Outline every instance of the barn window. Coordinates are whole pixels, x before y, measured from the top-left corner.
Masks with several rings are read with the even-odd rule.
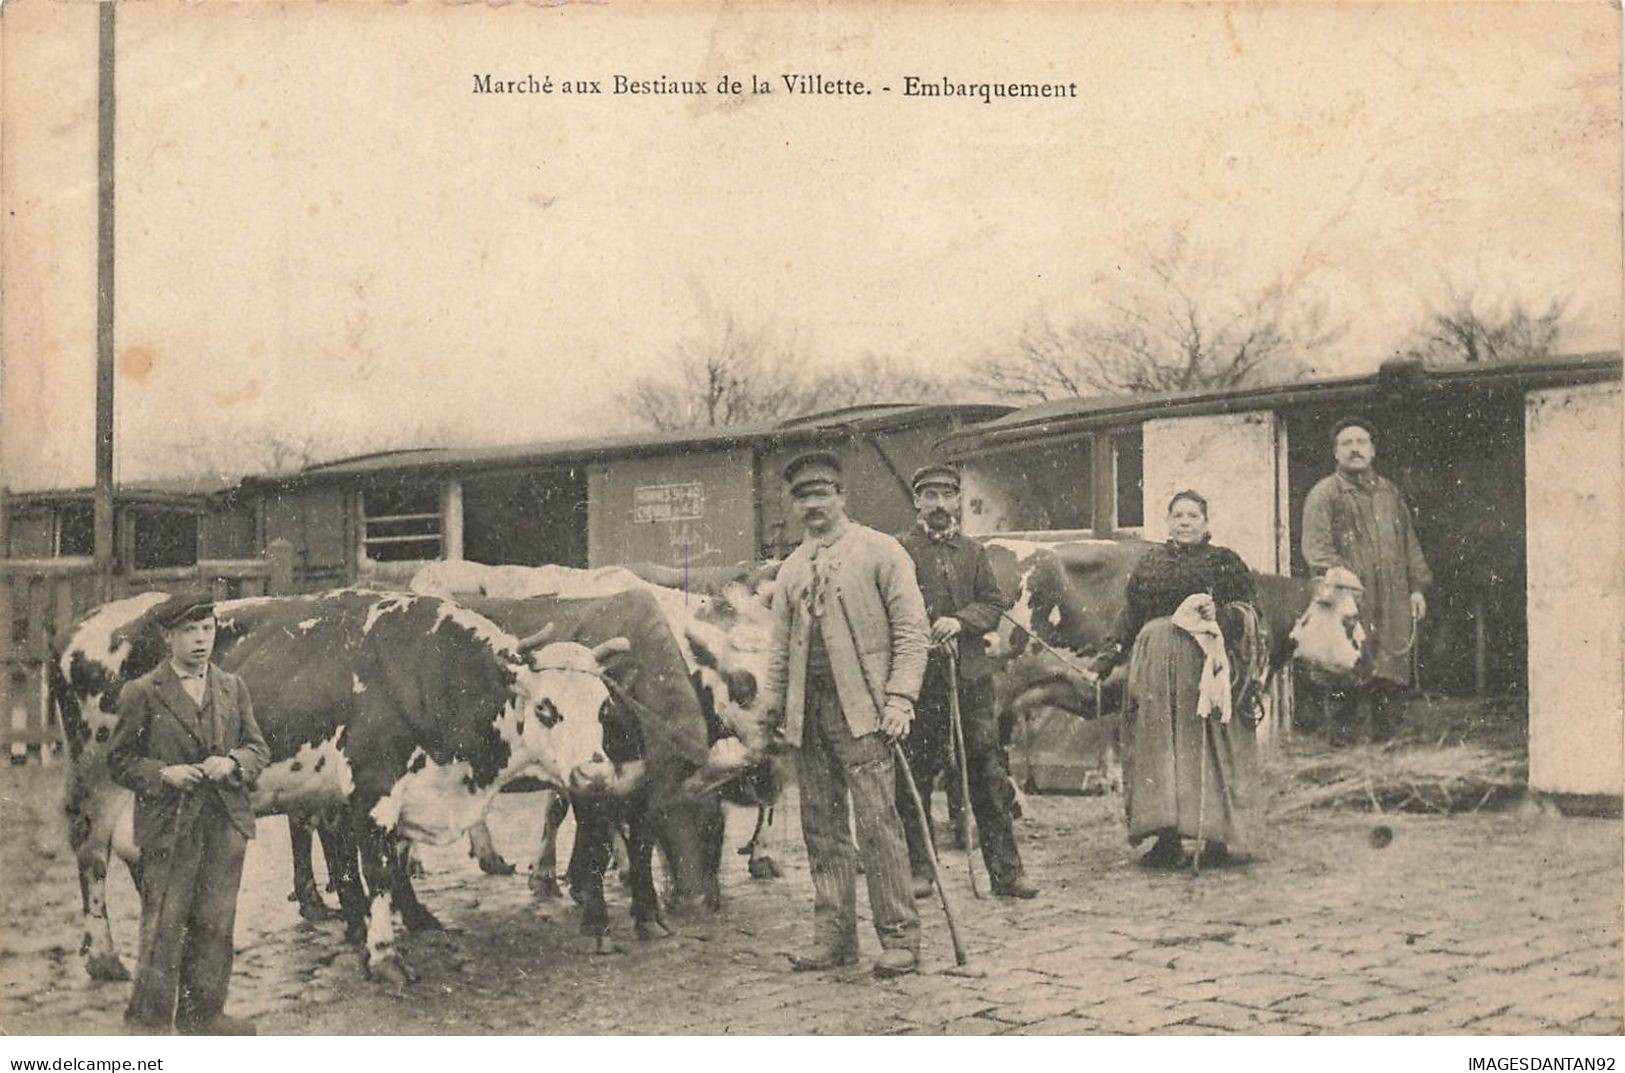
[[[133,568],[137,570],[195,565],[198,560],[199,517],[193,512],[150,510],[136,510],[131,512],[133,551]]]
[[[363,550],[367,559],[381,562],[436,559],[441,555],[443,533],[439,485],[434,483],[402,483],[369,487],[361,493]]]
[[[56,537],[56,556],[90,556],[94,554],[94,508],[91,502],[73,502],[58,507],[56,513],[57,532]]]
[[[1115,523],[1117,529],[1131,529],[1143,526],[1143,436],[1141,427],[1113,434],[1111,438],[1114,464],[1115,506]]]

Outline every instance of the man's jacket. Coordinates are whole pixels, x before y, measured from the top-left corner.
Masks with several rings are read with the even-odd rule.
[[[1014,603],[1001,589],[993,573],[990,559],[984,546],[960,533],[935,542],[917,525],[898,537],[913,560],[930,623],[946,615],[958,619],[963,627],[957,638],[958,678],[963,682],[991,679],[994,669],[986,651],[984,635],[998,628],[1000,615]],[[934,648],[931,653],[932,660],[944,658]]]
[[[827,546],[810,537],[788,556],[777,575],[778,587],[773,599],[773,628],[764,692],[766,710],[784,710],[786,739],[799,745],[806,706],[806,672],[814,590],[814,557],[823,576],[823,614],[817,618],[848,728],[855,737],[879,731],[879,715],[889,694],[916,701],[926,666],[928,635],[925,609],[910,556],[893,537],[850,521],[840,536]]]
[[[248,839],[254,836],[254,819],[248,789],[269,762],[269,750],[256,723],[247,689],[240,677],[209,664],[202,706],[192,701],[168,659],[159,668],[125,685],[119,698],[119,718],[108,751],[109,770],[114,781],[136,792],[134,830],[138,848],[163,848],[174,835],[181,792],[162,782],[161,769],[174,764],[198,764],[212,754],[236,759],[240,773],[224,782],[205,781],[190,792],[203,808],[222,806],[234,827]]]

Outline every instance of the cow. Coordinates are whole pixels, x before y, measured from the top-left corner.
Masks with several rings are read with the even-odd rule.
[[[621,660],[632,672],[622,680],[625,702],[640,711],[637,739],[629,735],[605,746],[612,761],[640,757],[646,762],[643,786],[631,798],[612,802],[574,796],[578,835],[571,857],[571,895],[583,908],[582,928],[604,949],[607,924],[601,887],[613,831],[623,826],[628,837],[635,930],[640,939],[652,936],[651,927],[667,930],[653,885],[652,852],[657,844],[662,850],[680,903],[694,896],[708,909],[720,905],[719,871],[724,819],[715,786],[732,779],[752,759],[735,738],[716,740],[695,692],[677,642],[650,592],[632,588],[609,596],[574,598],[544,596],[525,599],[462,598],[466,606],[509,630],[528,633],[551,626],[559,635],[590,645],[607,636],[626,636],[631,646]],[[566,799],[545,806],[542,848],[529,880],[534,892],[543,897],[558,895],[553,841]]]
[[[987,640],[999,671],[1000,708],[1004,731],[1049,707],[1088,719],[1117,707],[1127,669],[1121,666],[1106,681],[1097,683],[1084,665],[1105,643],[1125,603],[1128,576],[1152,543],[1130,539],[1040,541],[993,536],[982,537],[1000,584],[1016,596],[1015,604]],[[1357,675],[1363,660],[1363,632],[1359,631],[1352,600],[1333,596],[1311,600],[1311,592],[1327,589],[1324,583],[1257,572],[1251,575],[1268,634],[1270,676],[1294,657],[1309,666],[1319,678]],[[1116,765],[1114,731],[1108,727],[1101,732],[1099,766],[1106,787],[1112,787]]]
[[[413,977],[395,945],[394,909],[408,926],[432,922],[403,882],[402,849],[410,840],[441,844],[466,832],[505,784],[524,773],[578,793],[635,791],[636,768],[618,768],[605,755],[603,716],[610,700],[601,663],[627,647],[624,639],[594,648],[532,636],[522,641],[452,601],[430,596],[343,591],[310,596],[242,599],[220,603],[215,660],[246,680],[273,758],[252,791],[256,813],[340,813],[353,847],[337,851],[341,861],[359,852],[365,902],[348,907],[360,916],[363,967],[371,978],[402,985]],[[133,795],[109,781],[105,753],[122,685],[160,663],[163,643],[149,612],[164,596],[148,594],[99,608],[78,624],[52,658],[51,696],[70,740],[72,763],[67,808],[81,882],[87,968],[95,978],[128,978],[112,940],[104,896],[109,849],[128,853]]]
[[[478,597],[522,599],[537,596],[572,598],[605,597],[628,591],[642,591],[654,599],[677,641],[714,741],[737,737],[751,756],[765,755],[767,739],[760,712],[756,710],[757,684],[762,678],[772,620],[762,593],[772,583],[777,564],[742,567],[706,579],[710,592],[682,591],[651,581],[636,569],[615,566],[586,570],[557,566],[492,566],[459,560],[445,560],[425,565],[411,580],[412,590],[477,601]],[[720,788],[728,800],[758,808],[757,831],[740,853],[749,857],[748,868],[753,879],[779,876],[779,866],[766,853],[761,834],[781,785],[775,767],[763,760]],[[474,829],[475,851],[485,871],[512,871],[495,851],[486,831]],[[643,565],[640,570],[666,580],[681,580],[673,569]],[[545,843],[541,861],[549,859]]]

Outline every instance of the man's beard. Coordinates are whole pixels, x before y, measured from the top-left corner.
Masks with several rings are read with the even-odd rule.
[[[953,524],[953,515],[949,512],[939,508],[926,512],[925,519],[926,526],[934,531],[942,531],[948,529]]]

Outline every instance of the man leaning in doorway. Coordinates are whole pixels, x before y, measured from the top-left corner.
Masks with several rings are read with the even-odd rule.
[[[998,627],[1000,615],[1013,603],[998,587],[986,549],[960,532],[960,477],[955,468],[937,463],[917,469],[911,481],[918,515],[916,525],[898,538],[913,561],[927,611],[932,647],[914,724],[904,749],[915,777],[925,794],[937,773],[948,766],[956,769],[949,692],[957,687],[971,806],[981,839],[981,848],[994,894],[1032,899],[1040,890],[1025,877],[1012,826],[1011,811],[1014,799],[995,719],[992,667],[982,637]],[[931,834],[915,815],[906,786],[899,785],[897,802],[907,835],[916,898],[929,897],[932,892],[928,844]],[[950,679],[948,660],[950,648],[956,657],[956,678]],[[950,796],[960,793],[960,783],[949,787]]]
[[[234,921],[247,840],[255,834],[248,787],[269,761],[269,751],[254,718],[247,688],[239,677],[210,664],[216,630],[213,603],[200,594],[172,597],[153,612],[171,656],[156,669],[126,685],[119,698],[118,722],[108,748],[108,764],[113,780],[135,792],[134,835],[140,854],[141,921],[138,971],[125,1019],[133,1031],[162,1034],[174,1028],[191,1035],[254,1035],[253,1025],[223,1013],[232,966]]]
[[[1364,588],[1358,602],[1368,629],[1369,676],[1356,687],[1333,697],[1328,734],[1333,743],[1347,744],[1363,732],[1376,741],[1388,740],[1399,730],[1399,697],[1412,685],[1412,660],[1432,578],[1415,533],[1409,508],[1397,486],[1372,470],[1377,453],[1374,426],[1361,418],[1347,418],[1334,427],[1331,438],[1337,472],[1320,480],[1310,492],[1303,511],[1302,548],[1306,562],[1317,577],[1336,567],[1352,571]]]
[[[779,571],[763,706],[791,744],[797,743],[801,820],[814,886],[814,947],[791,961],[798,972],[820,970],[857,963],[856,856],[862,856],[874,925],[883,949],[873,968],[876,976],[901,975],[917,970],[920,928],[911,893],[907,847],[894,799],[893,743],[907,736],[925,668],[928,639],[924,605],[909,556],[895,539],[847,518],[841,464],[831,452],[813,452],[791,460],[782,474],[793,512],[806,534]],[[855,819],[857,848],[850,839]]]

